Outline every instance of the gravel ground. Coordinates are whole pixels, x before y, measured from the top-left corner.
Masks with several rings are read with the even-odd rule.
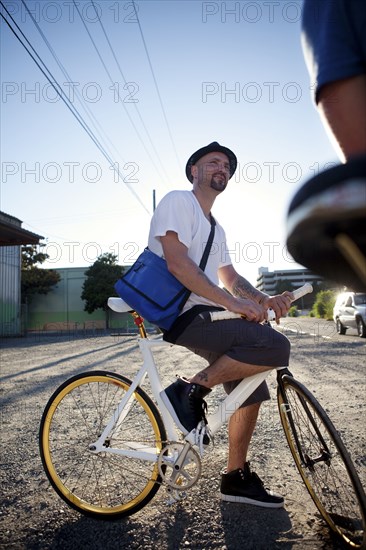
[[[342,548],[332,538],[301,482],[287,447],[276,408],[274,374],[269,379],[273,400],[264,404],[251,448],[251,465],[272,489],[283,494],[286,500],[285,509],[273,510],[220,502],[219,497],[220,470],[225,466],[227,434],[225,427],[216,437],[215,445],[204,458],[202,478],[190,491],[186,501],[167,507],[165,488],[161,489],[147,507],[129,518],[115,522],[103,522],[83,517],[63,503],[50,487],[40,461],[38,447],[38,430],[43,408],[54,389],[69,377],[87,370],[104,369],[131,377],[141,362],[135,335],[109,335],[86,337],[71,335],[30,335],[26,338],[1,340],[1,463],[0,548],[17,550],[28,549],[151,549],[283,549],[315,549]],[[290,338],[292,345],[291,371],[316,395],[341,433],[354,458],[361,478],[365,481],[365,356],[366,342],[350,331],[344,336],[336,335],[333,323],[302,319],[284,320],[281,328]],[[176,373],[190,376],[205,363],[182,348],[156,350],[156,355],[164,383],[168,384]],[[208,401],[210,409],[222,392],[217,387]]]

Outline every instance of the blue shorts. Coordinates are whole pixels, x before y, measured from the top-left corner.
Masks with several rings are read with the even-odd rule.
[[[314,96],[314,100],[317,104],[320,88],[326,84],[366,73],[366,9],[365,0],[304,0],[302,19],[302,40],[305,59],[309,70]]]

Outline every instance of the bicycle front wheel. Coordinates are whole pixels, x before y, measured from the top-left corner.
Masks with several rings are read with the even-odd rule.
[[[349,547],[362,549],[366,547],[365,529],[366,507],[365,493],[351,459],[338,433],[327,415],[315,398],[305,387],[290,376],[284,374],[277,393],[279,410],[282,424],[293,458],[311,497],[325,520],[333,532],[343,540]]]
[[[102,371],[98,371],[75,376],[67,381],[57,389],[48,402],[41,420],[39,440],[42,463],[51,484],[61,498],[73,508],[84,514],[103,519],[113,519],[133,514],[142,508],[153,498],[161,484],[157,462],[157,458],[166,441],[166,432],[158,410],[147,394],[139,388],[133,393],[132,399],[128,404],[128,412],[124,411],[123,421],[118,423],[117,406],[130,387],[131,381],[122,376]],[[145,451],[152,455],[156,454],[156,460],[146,460],[118,455],[108,452],[110,448],[134,451]],[[113,426],[103,445],[107,452],[93,453],[92,445],[96,442],[111,419]]]

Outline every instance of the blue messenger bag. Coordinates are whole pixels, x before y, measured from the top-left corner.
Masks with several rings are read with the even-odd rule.
[[[146,320],[164,330],[169,330],[183,308],[191,293],[187,288],[182,285],[168,270],[166,261],[146,248],[128,271],[118,280],[114,287],[118,295],[134,310]],[[211,215],[211,231],[199,266],[202,271],[205,269],[213,241],[215,229],[215,220]]]

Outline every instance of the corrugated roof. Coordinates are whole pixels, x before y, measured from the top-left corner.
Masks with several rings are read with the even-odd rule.
[[[10,246],[32,244],[38,244],[40,240],[44,238],[44,237],[31,232],[22,228],[21,225],[22,221],[12,216],[0,211],[0,246]]]

